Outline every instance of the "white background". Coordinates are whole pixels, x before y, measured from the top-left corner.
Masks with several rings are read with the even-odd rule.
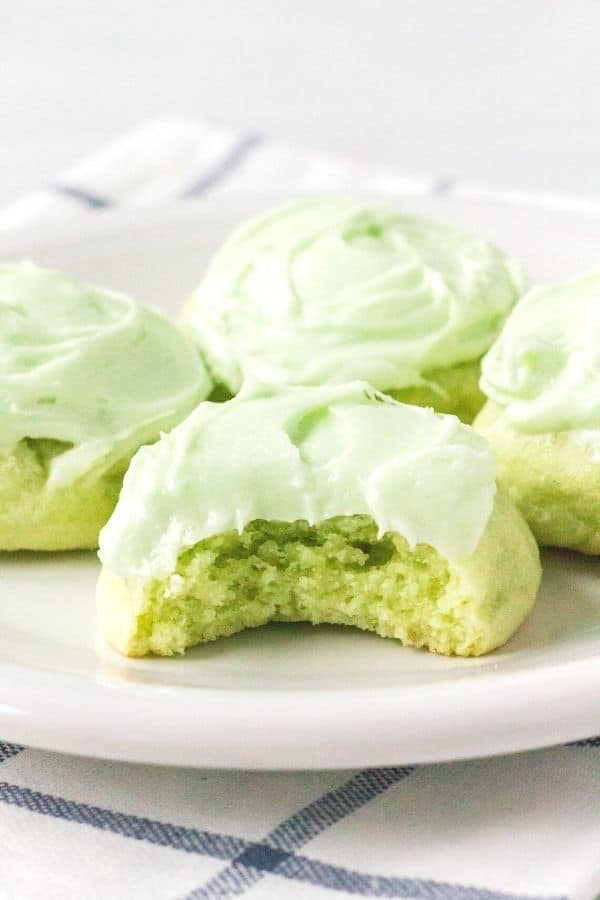
[[[247,127],[272,136],[392,165],[408,172],[428,173],[499,185],[600,196],[600,0],[234,0],[0,0],[0,203],[46,182],[109,138],[151,116],[178,114],[206,117],[223,126]]]

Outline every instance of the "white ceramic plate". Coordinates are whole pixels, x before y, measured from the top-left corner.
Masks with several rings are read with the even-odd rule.
[[[160,763],[255,768],[347,767],[420,762],[510,752],[600,733],[600,562],[567,553],[544,553],[545,575],[536,609],[519,633],[500,651],[478,660],[444,659],[350,630],[276,625],[192,650],[184,659],[123,660],[96,640],[93,597],[98,565],[93,553],[0,555],[0,738],[73,753]],[[250,199],[216,202],[155,213],[103,213],[68,234],[3,240],[2,254],[23,254],[131,293],[172,313],[198,279],[210,253],[235,222],[262,202]],[[534,207],[473,198],[412,198],[394,198],[396,205],[482,230],[526,262],[534,278],[560,277],[600,262],[600,211]]]

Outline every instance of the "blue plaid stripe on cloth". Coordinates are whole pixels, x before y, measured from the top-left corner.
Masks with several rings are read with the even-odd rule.
[[[342,897],[417,898],[421,900],[595,900],[600,890],[600,737],[565,746],[495,759],[416,767],[401,766],[352,772],[275,773],[195,770],[136,765],[58,755],[0,742],[0,900],[162,900],[237,897],[301,900]],[[110,146],[45,188],[0,211],[0,234],[100,215],[105,209],[240,192],[315,191],[339,188],[441,194],[457,189],[447,178],[412,178],[300,149],[277,145],[252,134],[232,134],[198,122],[154,121]]]
[[[0,743],[0,898],[171,898],[175,900],[247,896],[251,898],[386,897],[425,900],[516,900],[520,898],[593,900],[600,881],[598,861],[600,758],[600,740],[593,739],[564,747],[496,759],[420,767],[394,767],[347,773],[247,773],[164,768],[75,758]]]

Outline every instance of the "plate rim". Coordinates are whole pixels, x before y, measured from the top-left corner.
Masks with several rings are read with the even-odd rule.
[[[600,729],[600,655],[514,671],[473,670],[472,674],[442,682],[314,690],[283,688],[242,689],[115,682],[0,660],[0,723],[4,739],[61,752],[137,762],[222,768],[270,769],[339,768],[436,762],[522,751],[586,737]],[[239,209],[242,202],[279,203],[281,195],[248,192],[152,207],[119,207],[78,216],[58,228],[49,224],[8,235],[9,254],[27,252],[9,247],[53,247],[69,241],[159,222],[172,217],[194,220],[215,210]],[[543,203],[543,198],[503,195],[479,191],[457,190],[435,199],[429,191],[369,193],[393,201],[403,198],[436,200],[451,213],[453,201],[487,207],[499,205],[522,209],[551,209],[581,216],[600,217],[600,203]],[[280,733],[273,736],[269,754],[265,754],[264,745],[238,741],[250,721],[275,713]],[[194,709],[195,718],[190,722],[171,714],[164,700],[175,695],[203,700]],[[444,715],[436,722],[442,692],[456,723],[450,747]],[[170,731],[156,727],[154,740],[147,730],[131,731],[143,712],[147,722],[158,725],[168,719]],[[330,730],[326,740],[316,746],[314,732],[304,736],[298,724],[309,721],[314,729]],[[361,728],[378,735],[377,739],[356,741],[357,708],[360,712]],[[501,716],[494,722],[486,716],[493,696]],[[209,735],[199,718],[203,711],[212,720],[213,734]],[[498,702],[500,696],[512,696],[512,704]],[[433,734],[438,734],[441,744],[431,747]],[[478,741],[468,738],[480,728]]]
[[[167,765],[268,770],[329,769],[441,762],[522,751],[590,737],[600,726],[600,657],[566,662],[555,670],[550,663],[540,668],[502,673],[484,672],[442,683],[319,690],[262,689],[258,690],[113,682],[108,679],[90,679],[74,673],[49,672],[40,684],[39,670],[13,663],[0,662],[0,718],[4,740],[85,756]],[[251,728],[253,722],[270,720],[278,726],[269,732],[269,753]],[[194,719],[182,715],[182,705],[168,702],[178,695],[193,704]],[[57,710],[78,728],[57,727]],[[356,742],[356,720],[360,720],[363,738]],[[324,745],[315,744],[315,734],[327,734]],[[19,700],[14,697],[14,678],[19,678]],[[377,741],[364,740],[364,733],[378,736]],[[479,740],[471,741],[471,731],[478,733]],[[240,735],[253,738],[240,743]],[[497,718],[488,717],[491,708]]]

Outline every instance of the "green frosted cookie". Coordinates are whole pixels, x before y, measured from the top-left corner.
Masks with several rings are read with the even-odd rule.
[[[582,440],[566,431],[529,434],[517,431],[507,423],[501,407],[489,400],[475,421],[474,428],[490,442],[496,452],[499,482],[518,506],[540,544],[569,548],[588,554],[600,555],[600,461]]]
[[[395,402],[361,383],[333,387],[290,388],[277,395],[243,395],[224,404],[205,403],[161,441],[140,451],[132,461],[117,508],[101,535],[100,548],[103,569],[98,586],[99,619],[104,637],[121,653],[133,656],[180,653],[190,646],[273,621],[301,621],[350,625],[444,654],[480,655],[506,642],[531,609],[541,575],[537,547],[521,515],[504,495],[496,494],[494,459],[485,442],[455,418]]]
[[[192,345],[164,318],[120,294],[81,285],[57,273],[25,262],[0,265],[0,550],[53,550],[96,546],[99,531],[115,506],[124,472],[133,454],[142,444],[156,440],[161,432],[178,423],[210,391],[210,380]]]
[[[483,362],[481,386],[490,399],[475,421],[475,428],[489,440],[497,455],[499,480],[519,506],[540,543],[571,548],[589,554],[600,554],[600,272],[581,276],[565,283],[532,289],[519,303],[507,321],[500,337]]]
[[[127,462],[116,463],[111,469],[98,475],[93,472],[71,484],[48,489],[48,476],[52,461],[67,449],[63,443],[45,439],[22,439],[10,454],[0,457],[0,550],[34,549],[39,550],[60,550],[98,547],[98,533],[111,514],[117,501]]]
[[[181,324],[198,345],[222,396],[235,395],[245,381],[278,385],[315,385],[360,379],[395,397],[457,414],[470,422],[484,400],[478,388],[479,360],[495,339],[508,312],[524,289],[524,277],[516,263],[487,241],[446,226],[341,197],[308,199],[272,210],[240,226],[216,254],[204,279],[184,309]]]

